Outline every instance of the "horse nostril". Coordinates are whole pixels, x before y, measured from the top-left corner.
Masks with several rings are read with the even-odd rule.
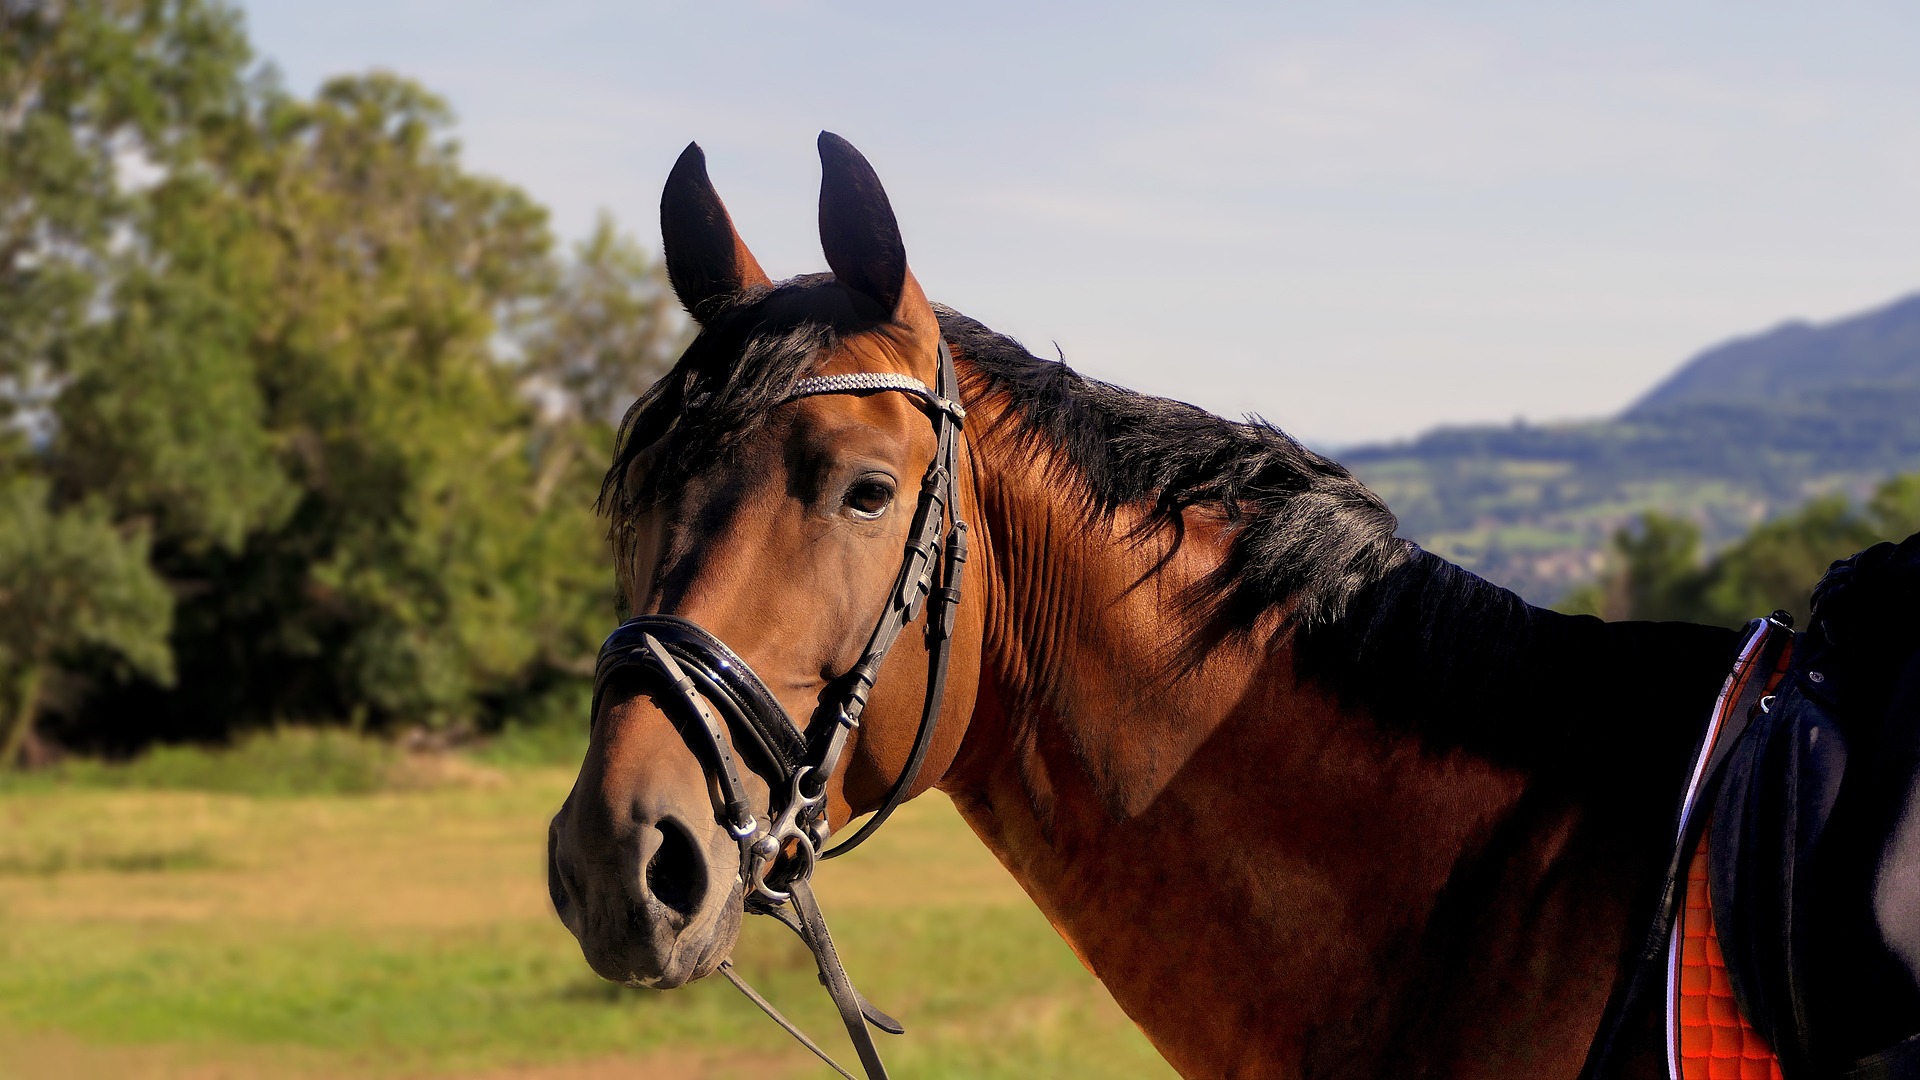
[[[645,872],[645,888],[658,902],[683,916],[691,916],[697,908],[704,892],[705,878],[704,868],[692,839],[678,822],[669,818],[656,824],[662,835],[661,843],[647,865]]]

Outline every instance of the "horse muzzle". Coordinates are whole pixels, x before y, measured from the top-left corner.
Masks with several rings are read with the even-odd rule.
[[[710,974],[730,955],[743,915],[738,843],[708,812],[705,777],[684,754],[646,754],[647,767],[607,774],[577,786],[552,820],[549,831],[548,886],[555,912],[580,943],[586,962],[602,977],[630,986],[670,989]],[[638,695],[608,710],[624,726],[623,741],[636,741],[645,734],[679,742],[670,725]]]

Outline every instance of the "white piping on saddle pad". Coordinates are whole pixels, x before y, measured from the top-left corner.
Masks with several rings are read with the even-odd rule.
[[[1763,630],[1752,634],[1723,686],[1717,699],[1704,742],[1690,777],[1681,809],[1677,847],[1685,844],[1707,768],[1731,707],[1770,635]],[[1668,1070],[1671,1080],[1683,1080],[1680,1049],[1679,1022],[1680,971],[1685,904],[1683,900],[1676,913],[1668,944],[1666,992],[1666,1047]]]

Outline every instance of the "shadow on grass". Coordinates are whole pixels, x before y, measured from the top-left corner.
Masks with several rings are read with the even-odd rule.
[[[203,845],[195,847],[126,851],[104,851],[57,849],[26,854],[0,853],[0,876],[48,877],[68,873],[101,872],[121,874],[165,873],[217,869],[226,865]]]

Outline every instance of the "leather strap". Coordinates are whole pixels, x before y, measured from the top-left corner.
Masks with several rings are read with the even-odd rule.
[[[603,644],[596,674],[596,700],[606,680],[624,665],[625,655],[642,644],[641,638],[651,633],[677,661],[685,666],[738,733],[743,734],[764,759],[761,763],[783,774],[806,761],[808,740],[753,670],[719,638],[689,620],[671,615],[657,614],[632,618],[615,630]]]
[[[794,885],[792,906],[797,914],[791,915],[780,909],[768,913],[801,937],[815,957],[820,981],[834,1002],[870,1080],[889,1080],[867,1024],[893,1034],[904,1034],[904,1027],[874,1006],[853,986],[839,959],[824,918],[808,884],[802,882]],[[718,970],[766,1015],[846,1080],[857,1080],[850,1073],[740,976],[730,960],[722,962]]]
[[[936,587],[932,590],[926,628],[929,651],[929,683],[915,740],[903,770],[881,805],[851,837],[820,854],[822,859],[835,858],[859,846],[869,838],[912,793],[912,789],[930,750],[944,696],[949,658],[948,651],[961,596],[959,587],[968,555],[968,535],[966,523],[959,519],[957,503],[957,439],[941,439],[939,466],[948,478],[947,493],[957,504],[946,508],[952,524],[948,532]],[[943,341],[940,347],[940,380],[944,394],[956,394],[957,379],[949,350]]]
[[[861,1007],[861,996],[853,986],[840,960],[823,916],[807,882],[803,880],[792,885],[793,906],[798,913],[806,942],[815,955],[821,980],[833,1001],[866,1072],[870,1080],[888,1080],[888,1075],[868,1027],[868,1022]]]
[[[863,997],[846,974],[808,880],[818,859],[837,856],[863,843],[912,792],[936,736],[967,554],[967,529],[958,512],[958,439],[965,411],[957,400],[958,384],[950,348],[941,341],[936,390],[908,376],[873,373],[808,378],[797,382],[785,400],[830,393],[905,392],[929,405],[938,446],[923,481],[898,574],[860,660],[832,688],[833,708],[802,732],[750,667],[709,631],[674,615],[640,615],[620,625],[603,645],[597,665],[593,708],[596,718],[605,687],[617,672],[637,664],[661,675],[672,687],[676,727],[714,781],[715,815],[741,845],[741,876],[748,912],[773,916],[800,936],[816,959],[821,980],[833,1000],[870,1080],[888,1080],[868,1025],[899,1035],[902,1026]],[[899,636],[924,610],[929,658],[928,684],[921,719],[907,762],[880,806],[847,841],[822,852],[829,832],[824,796],[853,730],[857,728],[880,668]],[[774,790],[765,826],[753,817],[727,734],[753,748],[752,761]],[[854,1078],[742,979],[727,960],[719,970],[769,1017],[848,1080]]]
[[[695,686],[660,642],[650,634],[643,634],[641,649],[660,669],[680,699],[683,713],[690,713],[699,721],[698,725],[681,725],[683,739],[689,726],[703,737],[702,746],[717,781],[716,814],[737,840],[753,831],[756,823],[746,789],[740,779],[730,743],[721,724],[713,715]]]
[[[855,987],[854,992],[862,1011],[869,1023],[887,1033],[897,1035],[904,1034],[905,1030],[902,1024],[873,1004]],[[801,938],[804,944],[806,936],[805,931],[797,915],[791,912],[791,905],[761,913],[772,918]]]
[[[846,1080],[858,1080],[841,1066],[796,1025],[788,1019],[762,995],[752,988],[734,969],[730,959],[719,964],[718,971],[779,1026]]]

